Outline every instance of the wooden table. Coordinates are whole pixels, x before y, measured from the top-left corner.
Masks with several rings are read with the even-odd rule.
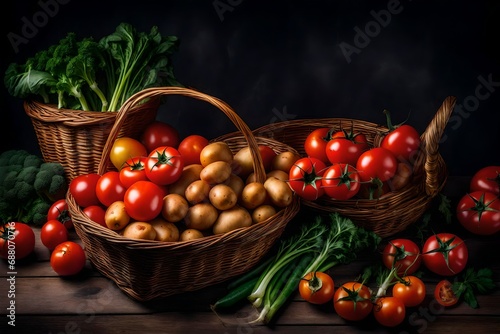
[[[257,314],[248,304],[216,315],[209,306],[224,294],[226,282],[194,292],[184,293],[151,302],[138,302],[128,297],[109,280],[103,277],[88,264],[81,274],[72,278],[60,278],[52,270],[49,263],[49,251],[39,242],[39,229],[35,229],[37,240],[34,254],[23,261],[17,261],[13,287],[8,280],[11,276],[5,262],[0,262],[0,333],[126,333],[130,332],[149,333],[215,333],[219,334],[260,333],[323,333],[339,331],[343,333],[435,333],[462,332],[489,333],[500,332],[500,290],[496,289],[492,294],[478,296],[479,308],[473,309],[464,303],[446,309],[433,302],[432,292],[438,277],[426,276],[427,297],[421,306],[407,310],[407,316],[403,325],[390,329],[381,327],[371,318],[359,323],[348,323],[337,316],[331,303],[317,307],[303,301],[297,293],[276,317],[275,322],[269,326],[248,324]],[[457,231],[466,241],[469,248],[469,264],[477,268],[488,266],[494,270],[496,285],[500,287],[499,235],[480,237],[467,233],[454,221],[455,226],[449,229]],[[367,253],[351,264],[335,267],[331,272],[337,286],[342,282],[352,279],[367,265],[379,260],[377,253]],[[466,180],[459,178],[448,181],[445,192],[455,198],[466,191]],[[15,327],[8,324],[11,311],[7,309],[11,300],[15,300]],[[15,298],[7,297],[10,288],[15,288]],[[71,238],[79,240],[74,232]]]

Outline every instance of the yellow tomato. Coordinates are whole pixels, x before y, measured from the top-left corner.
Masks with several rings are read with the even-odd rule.
[[[134,157],[143,156],[147,156],[147,151],[145,147],[142,143],[135,139],[128,137],[122,137],[117,139],[116,139],[110,152],[110,159],[113,165],[119,170],[123,167],[125,162],[129,159]]]

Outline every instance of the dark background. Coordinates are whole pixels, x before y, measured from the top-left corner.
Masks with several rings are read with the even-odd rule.
[[[448,125],[440,150],[452,175],[470,175],[483,166],[500,164],[500,55],[497,50],[500,33],[500,3],[496,1],[410,1],[346,1],[242,1],[238,0],[200,1],[128,1],[31,0],[21,2],[9,1],[2,11],[4,30],[1,58],[2,76],[9,62],[22,62],[37,51],[55,43],[71,30],[82,36],[101,37],[111,33],[120,22],[129,22],[139,30],[147,31],[156,24],[164,35],[177,35],[182,42],[174,58],[176,78],[184,84],[220,98],[229,103],[251,128],[291,118],[344,117],[366,120],[381,124],[385,124],[384,107],[390,110],[396,123],[409,117],[408,122],[422,132],[447,95],[457,96],[457,106]],[[158,118],[177,127],[182,135],[200,133],[210,138],[236,130],[222,113],[208,105],[182,97],[169,97],[167,104],[161,107]],[[38,146],[30,120],[24,112],[21,100],[9,96],[3,84],[1,94],[2,100],[1,149],[22,148],[38,154]],[[44,6],[51,11],[46,22],[16,51],[8,39],[9,34],[23,35],[23,25],[44,11]],[[351,54],[349,63],[339,46],[344,42],[354,47],[358,41],[358,52]],[[367,29],[371,36],[362,41],[357,31]],[[398,12],[382,17],[383,12],[394,5]],[[385,21],[379,24],[374,16],[381,16]],[[492,82],[486,88],[483,80]]]

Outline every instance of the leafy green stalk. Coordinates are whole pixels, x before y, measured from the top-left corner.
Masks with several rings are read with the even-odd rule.
[[[468,268],[462,276],[462,280],[456,280],[452,285],[452,289],[457,298],[462,299],[472,308],[479,308],[475,292],[482,294],[491,292],[496,286],[493,280],[493,273],[491,269],[487,268],[483,268],[476,271],[472,268]]]

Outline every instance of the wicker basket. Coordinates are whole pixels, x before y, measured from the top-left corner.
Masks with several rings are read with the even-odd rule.
[[[337,212],[350,218],[359,225],[377,233],[382,237],[388,237],[406,229],[409,225],[417,221],[428,208],[432,200],[441,190],[446,180],[446,165],[438,151],[440,141],[456,101],[455,97],[448,97],[444,101],[432,120],[421,135],[421,148],[414,162],[414,174],[411,184],[398,191],[390,192],[378,199],[354,199],[343,201],[335,200],[324,197],[315,201],[302,201],[303,205],[320,212]],[[289,145],[296,149],[301,155],[305,157],[304,144],[307,135],[313,130],[320,127],[331,127],[335,129],[348,128],[352,125],[355,132],[361,132],[365,134],[370,145],[377,145],[383,136],[384,132],[388,131],[387,127],[364,121],[344,118],[326,118],[322,119],[299,119],[270,124],[259,128],[253,131],[254,135],[272,138]]]
[[[225,234],[208,236],[200,239],[180,242],[167,242],[127,239],[89,219],[78,206],[69,192],[67,200],[76,232],[83,242],[88,257],[92,263],[102,274],[115,282],[121,290],[135,299],[144,301],[164,297],[182,292],[191,291],[221,282],[248,270],[262,258],[280,236],[288,223],[299,211],[299,200],[295,197],[291,205],[283,209],[264,222],[247,227],[234,230]],[[216,98],[191,89],[174,87],[148,89],[134,95],[123,105],[117,116],[116,121],[106,143],[98,170],[100,174],[106,171],[109,158],[110,148],[131,108],[139,101],[146,97],[153,97],[163,95],[180,95],[205,101],[220,109],[236,126],[239,131],[237,135],[226,140],[233,152],[244,146],[249,146],[254,160],[254,165],[257,181],[263,183],[266,177],[261,156],[258,149],[260,143],[269,144],[277,153],[295,149],[271,139],[260,139],[253,136],[251,131],[236,113],[224,102]]]
[[[64,109],[58,109],[56,105],[43,104],[36,101],[25,101],[24,106],[25,112],[31,119],[43,158],[46,162],[58,162],[62,164],[68,181],[79,175],[97,171],[104,145],[116,120],[117,112],[100,112]],[[146,126],[156,118],[159,103],[159,99],[152,99],[147,102],[139,105],[129,112],[128,118],[121,128],[118,137],[137,137]],[[114,168],[111,164],[109,170]]]

